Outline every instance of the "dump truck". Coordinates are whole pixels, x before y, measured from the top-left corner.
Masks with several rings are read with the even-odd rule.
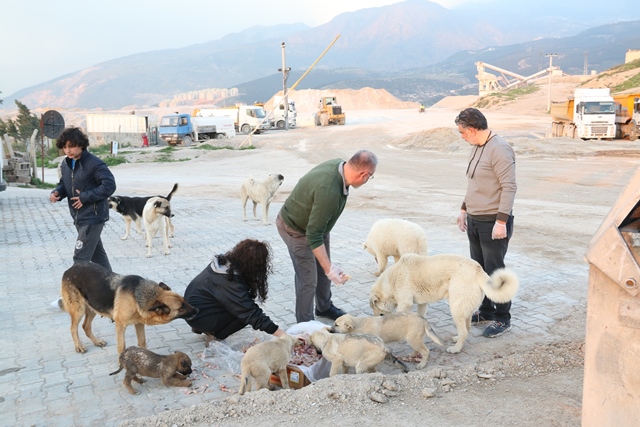
[[[314,121],[317,126],[326,126],[332,124],[344,125],[346,121],[345,115],[341,107],[337,102],[336,97],[322,97],[320,100],[318,110],[314,116]]]
[[[174,146],[180,144],[184,146],[189,146],[194,142],[203,142],[214,139],[219,140],[234,137],[236,134],[233,119],[229,117],[192,117],[187,114],[171,114],[162,117],[158,128],[158,133],[161,139],[165,141],[168,145]]]
[[[255,134],[267,130],[271,127],[271,123],[266,118],[266,112],[262,106],[254,105],[237,105],[233,107],[229,107],[213,109],[196,109],[193,115],[200,117],[220,117],[227,116],[233,119],[236,132],[240,132],[246,135],[255,130]]]
[[[640,136],[640,92],[635,93],[617,94],[612,95],[615,104],[616,124],[616,139],[629,139],[631,142],[637,140]]]
[[[610,93],[609,88],[576,88],[573,97],[563,102],[555,102],[551,104],[550,113],[552,117],[552,136],[561,137],[580,138],[584,140],[595,139],[605,139],[612,140],[616,134],[616,118],[614,100]]]

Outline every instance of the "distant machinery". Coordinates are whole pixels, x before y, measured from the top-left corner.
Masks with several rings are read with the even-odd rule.
[[[561,68],[553,66],[526,77],[486,63],[476,61],[477,73],[476,77],[479,82],[479,95],[482,96],[492,93],[498,92],[526,85],[531,81],[542,77],[551,72],[553,75],[562,74]],[[485,71],[485,68],[500,72],[500,77]]]

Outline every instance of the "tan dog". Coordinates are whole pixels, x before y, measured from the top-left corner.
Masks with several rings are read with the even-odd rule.
[[[378,272],[374,273],[377,277],[386,269],[389,255],[393,257],[396,263],[401,256],[410,253],[416,253],[422,255],[427,255],[428,247],[427,237],[423,229],[417,224],[406,220],[389,218],[376,221],[369,232],[366,242],[363,244],[363,248],[373,255],[378,265]]]
[[[369,303],[375,315],[390,313],[395,309],[399,312],[409,312],[416,302],[418,305],[418,313],[422,318],[426,314],[427,304],[448,298],[450,309],[458,334],[453,338],[457,345],[446,348],[448,353],[457,353],[461,351],[471,326],[471,316],[481,303],[485,294],[496,303],[505,303],[511,300],[517,292],[519,285],[518,277],[509,269],[498,269],[489,277],[476,261],[462,256],[448,254],[429,256],[410,254],[404,256],[380,276],[370,290]]]
[[[393,313],[383,316],[373,316],[360,318],[347,314],[339,317],[329,331],[333,333],[341,333],[345,334],[356,333],[371,335],[381,338],[385,343],[396,342],[407,342],[414,351],[409,357],[414,357],[420,354],[423,358],[416,368],[421,369],[425,367],[428,361],[429,354],[429,350],[424,343],[424,339],[425,335],[429,336],[434,342],[444,347],[443,343],[435,334],[426,320],[414,313]]]
[[[141,348],[132,346],[125,349],[119,356],[119,369],[109,375],[116,375],[124,369],[126,369],[125,377],[123,383],[131,395],[139,394],[131,385],[132,380],[141,384],[145,381],[137,375],[155,378],[161,378],[163,384],[167,386],[188,387],[193,383],[185,378],[192,373],[192,363],[190,358],[185,353],[178,351],[170,355],[159,355],[148,350]]]
[[[349,367],[354,367],[357,374],[371,372],[376,372],[376,367],[385,360],[397,365],[406,373],[408,368],[392,354],[379,337],[362,334],[332,334],[327,326],[312,333],[309,339],[309,343],[314,346],[317,352],[332,363],[330,377],[340,373],[346,374]]]
[[[240,194],[243,207],[243,221],[247,221],[246,214],[246,205],[249,198],[253,203],[253,215],[255,220],[258,220],[256,211],[258,202],[262,204],[263,212],[262,221],[263,225],[269,225],[268,216],[269,206],[275,195],[276,190],[280,187],[284,179],[283,175],[279,174],[271,174],[263,181],[257,181],[250,177],[242,185]]]
[[[269,383],[270,373],[275,373],[279,376],[283,389],[289,389],[287,370],[287,365],[291,357],[291,352],[296,345],[302,344],[297,338],[287,334],[276,339],[260,343],[248,349],[243,357],[241,361],[241,383],[238,394],[242,395],[247,391],[255,391],[265,388],[273,389]]]
[[[134,275],[121,275],[110,272],[100,265],[89,262],[82,262],[74,265],[63,274],[61,288],[62,308],[71,315],[71,333],[77,353],[85,353],[86,349],[79,340],[78,325],[84,316],[83,328],[88,338],[98,347],[104,347],[107,343],[93,335],[91,327],[94,317],[99,314],[112,320],[116,328],[117,350],[120,355],[125,348],[125,330],[128,325],[135,325],[139,347],[146,348],[145,325],[165,324],[177,318],[191,319],[198,313],[198,309],[188,304],[183,297],[173,291],[164,283],[159,283]]]
[[[162,197],[152,197],[145,204],[142,217],[146,232],[146,245],[148,248],[147,256],[148,258],[152,256],[152,241],[159,230],[162,237],[164,254],[169,255],[172,246],[169,239],[169,233],[165,224],[165,219],[172,217],[170,202],[166,199]]]

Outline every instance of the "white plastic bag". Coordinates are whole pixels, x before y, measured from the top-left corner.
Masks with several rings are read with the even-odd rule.
[[[322,357],[319,361],[310,366],[299,365],[298,367],[312,383],[313,382],[323,378],[328,378],[331,367],[331,362]],[[290,327],[286,332],[291,335],[310,334],[327,326],[326,324],[315,320],[299,323]]]
[[[212,340],[202,353],[202,360],[204,362],[224,368],[233,373],[241,373],[240,363],[244,353],[240,351],[233,350],[226,342],[218,340]]]

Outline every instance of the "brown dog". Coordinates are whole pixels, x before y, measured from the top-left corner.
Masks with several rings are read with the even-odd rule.
[[[276,339],[260,343],[248,349],[243,357],[241,361],[241,383],[238,394],[242,395],[247,391],[255,391],[265,388],[273,389],[269,383],[270,373],[277,373],[280,379],[283,389],[289,389],[287,370],[287,365],[291,357],[291,353],[294,347],[304,343],[290,335],[286,334]]]
[[[107,343],[93,335],[91,327],[95,315],[99,314],[112,320],[116,327],[117,350],[120,355],[125,348],[125,330],[128,325],[135,325],[139,347],[146,348],[145,325],[165,324],[177,318],[192,319],[199,310],[185,302],[183,297],[172,291],[167,285],[149,280],[136,275],[122,275],[110,272],[100,265],[89,262],[82,262],[74,265],[63,274],[61,288],[62,308],[71,315],[71,333],[77,353],[87,352],[79,339],[78,326],[84,316],[83,329],[95,346],[104,347]]]
[[[178,351],[170,355],[159,355],[143,348],[133,346],[125,349],[119,356],[119,369],[109,374],[114,376],[126,368],[126,372],[123,383],[131,395],[139,394],[131,385],[132,380],[141,384],[145,381],[137,375],[155,378],[161,378],[163,384],[167,386],[186,387],[191,386],[192,382],[185,378],[192,373],[192,364],[190,359],[185,353]]]

